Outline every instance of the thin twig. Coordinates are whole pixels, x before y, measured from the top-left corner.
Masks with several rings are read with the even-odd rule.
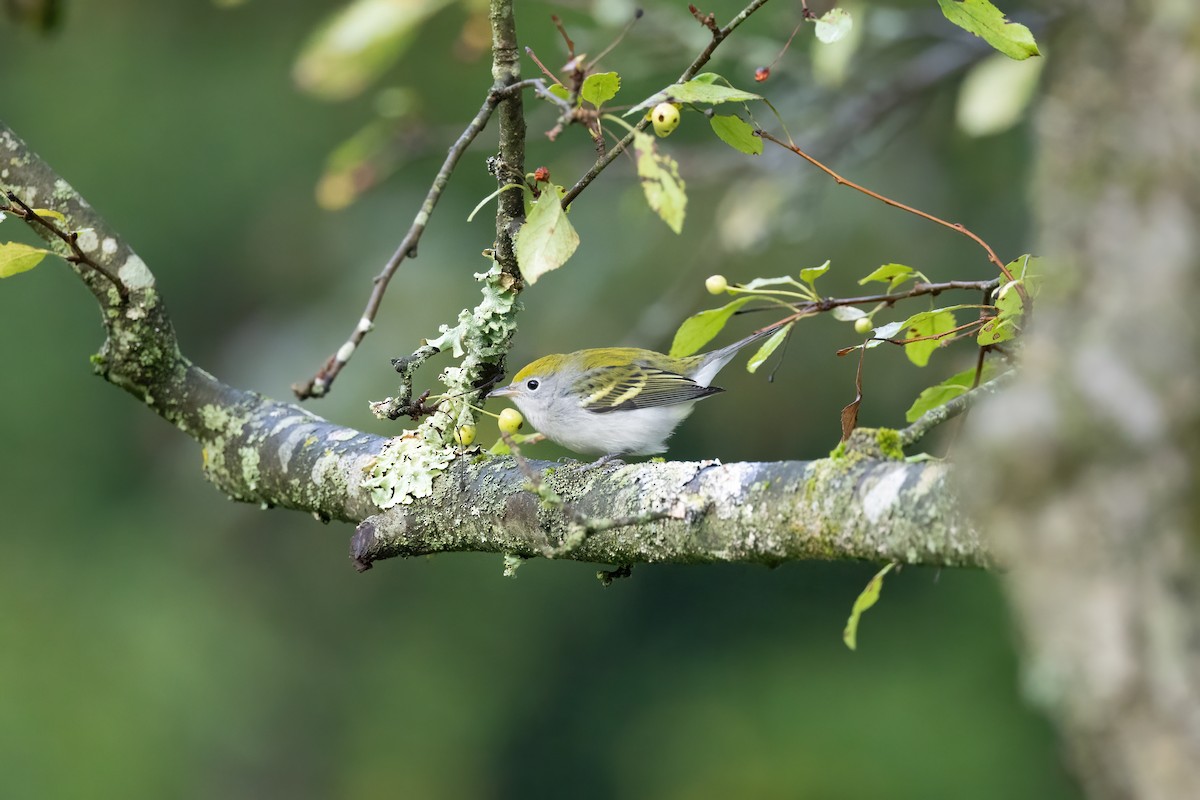
[[[843,298],[825,298],[798,308],[801,314],[809,313],[813,311],[824,312],[836,307],[880,303],[891,305],[900,300],[926,295],[936,296],[943,292],[951,290],[980,290],[985,292],[994,291],[999,285],[999,278],[987,281],[949,281],[937,283],[918,282],[908,291],[893,294],[889,293]]]
[[[705,48],[681,75],[677,82],[682,83],[692,79],[710,59],[717,46],[726,38],[752,14],[768,2],[768,0],[755,0],[750,3],[724,27],[714,29],[707,24],[701,16],[693,12],[697,19],[712,30],[712,37]],[[565,208],[606,168],[632,143],[636,135],[651,123],[644,116],[628,134],[596,161],[593,165],[563,196],[562,204]]]
[[[984,240],[961,224],[949,222],[933,215],[884,196],[845,178],[795,145],[783,141],[759,128],[755,134],[784,148],[798,155],[830,176],[840,185],[845,185],[895,208],[900,209],[963,234],[975,242],[984,249],[990,262],[997,266],[1008,281],[1015,279],[1007,267]],[[1024,291],[1023,287],[1019,285],[1017,290]]]
[[[374,321],[391,278],[405,259],[416,257],[418,244],[432,213],[458,162],[466,150],[486,125],[497,105],[506,95],[508,87],[495,87],[489,91],[481,108],[450,149],[409,229],[394,253],[374,280],[364,312],[346,342],[331,356],[317,373],[306,382],[293,384],[292,390],[300,400],[326,395],[339,373],[353,355],[359,345],[374,326]]]
[[[78,231],[64,232],[58,225],[39,214],[11,191],[6,191],[5,196],[11,205],[0,209],[0,211],[8,211],[28,223],[38,223],[69,247],[73,255],[63,257],[71,264],[86,266],[106,278],[116,289],[123,305],[129,301],[129,289],[116,274],[86,254],[78,244]]]
[[[903,447],[908,447],[920,440],[935,427],[965,412],[975,403],[1011,382],[1015,376],[1016,372],[1007,372],[962,394],[947,402],[926,412],[909,426],[899,431],[900,442]]]

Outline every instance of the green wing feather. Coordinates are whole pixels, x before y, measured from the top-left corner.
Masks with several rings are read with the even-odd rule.
[[[588,372],[580,379],[579,390],[583,398],[581,404],[584,409],[597,413],[665,406],[693,401],[724,390],[717,387],[705,387],[680,374],[636,363],[627,365],[599,367]]]

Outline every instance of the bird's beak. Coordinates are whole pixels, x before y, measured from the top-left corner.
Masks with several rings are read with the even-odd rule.
[[[508,397],[513,395],[516,393],[516,389],[514,385],[511,384],[507,386],[492,390],[486,397],[489,398]]]

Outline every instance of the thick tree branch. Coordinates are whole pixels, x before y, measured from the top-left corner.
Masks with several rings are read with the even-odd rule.
[[[511,458],[488,459],[480,464],[451,468],[427,503],[396,507],[362,521],[353,539],[351,555],[362,569],[378,558],[456,551],[494,552],[527,557],[560,557],[615,564],[740,562],[773,565],[792,560],[861,559],[947,566],[989,566],[994,563],[979,535],[958,515],[948,482],[950,470],[944,463],[911,464],[853,454],[810,462],[747,463],[693,462],[648,463],[588,471],[582,465],[530,462],[563,503],[544,503]],[[562,547],[582,520],[636,520],[637,524],[605,527],[573,547]]]
[[[130,288],[126,303],[103,275],[76,264],[72,265],[100,303],[107,339],[95,363],[98,373],[137,398],[203,446],[205,475],[231,497],[253,503],[304,510],[321,518],[361,522],[353,541],[353,556],[360,567],[382,557],[459,550],[501,552],[524,557],[544,555],[619,563],[652,562],[701,563],[738,561],[769,564],[807,558],[895,560],[910,564],[988,566],[994,561],[976,532],[958,515],[945,464],[909,464],[888,459],[872,442],[894,441],[895,436],[856,431],[861,442],[834,459],[767,464],[651,463],[587,472],[575,465],[533,464],[565,504],[544,506],[514,461],[425,446],[421,456],[445,456],[445,462],[430,470],[394,457],[411,438],[387,439],[330,423],[302,409],[228,386],[191,363],[180,352],[171,323],[148,268],[79,195],[0,122],[0,187],[65,215],[65,230],[90,229],[78,241]],[[428,491],[406,495],[400,488],[406,480],[430,485]],[[573,547],[570,535],[582,525],[594,531]],[[46,233],[65,256],[63,241]],[[380,472],[383,463],[401,466]]]

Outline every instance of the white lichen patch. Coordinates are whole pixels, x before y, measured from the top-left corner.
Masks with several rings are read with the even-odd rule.
[[[99,238],[94,229],[88,228],[77,231],[77,243],[81,250],[86,253],[90,253],[95,252],[100,245]]]
[[[861,503],[863,513],[869,522],[876,523],[896,505],[900,497],[901,491],[907,478],[907,471],[902,463],[888,468],[885,474],[875,480],[862,498]]]
[[[118,276],[124,285],[131,290],[144,289],[154,285],[154,277],[140,257],[131,254],[118,270]]]
[[[114,237],[105,237],[101,243],[101,250],[104,255],[110,256],[116,253],[118,247],[117,242]]]
[[[742,512],[747,488],[753,485],[757,479],[759,467],[751,462],[716,466],[704,472],[701,477],[702,490],[705,497],[712,501],[714,514],[717,518],[726,519],[735,517]]]
[[[432,446],[414,432],[410,431],[399,437],[391,439],[385,446],[361,485],[370,491],[372,500],[381,510],[400,504],[410,504],[417,499],[432,495],[434,479],[446,469],[456,456],[455,448],[451,446]]]

